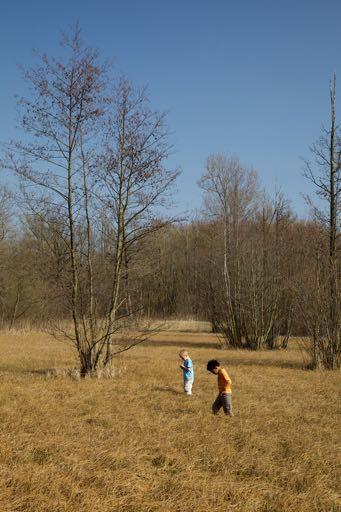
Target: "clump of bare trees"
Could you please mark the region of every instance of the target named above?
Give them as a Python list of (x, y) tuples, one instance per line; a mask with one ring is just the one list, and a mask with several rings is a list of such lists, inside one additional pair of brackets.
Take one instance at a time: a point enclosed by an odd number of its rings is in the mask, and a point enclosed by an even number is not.
[(285, 200), (280, 195), (271, 202), (261, 190), (257, 173), (252, 169), (247, 169), (236, 159), (219, 154), (210, 156), (207, 161), (206, 170), (199, 183), (205, 192), (206, 210), (208, 218), (215, 218), (222, 242), (220, 246), (221, 253), (219, 273), (220, 277), (220, 286), (216, 289), (219, 299), (215, 303), (213, 324), (223, 334), (225, 344), (232, 347), (254, 349), (265, 348), (276, 348), (280, 335), (284, 336), (281, 345), (285, 346), (290, 333), (291, 321), (291, 304), (288, 304), (288, 296), (282, 262), (282, 249), (284, 233), (290, 223), (291, 215)]
[[(133, 253), (144, 238), (169, 223), (170, 219), (160, 220), (157, 209), (163, 201), (178, 173), (167, 170), (164, 163), (168, 154), (169, 146), (164, 115), (153, 111), (144, 91), (139, 92), (126, 80), (113, 80), (108, 71), (101, 63), (97, 52), (84, 46), (77, 29), (63, 41), (65, 57), (58, 60), (42, 55), (39, 65), (25, 72), (25, 78), (31, 87), (31, 97), (21, 100), (22, 125), (25, 135), (21, 141), (13, 143), (5, 165), (19, 177), (26, 208), (26, 225), (38, 242), (39, 250), (48, 253), (56, 273), (54, 280), (55, 287), (62, 296), (64, 312), (72, 315), (73, 331), (62, 330), (62, 334), (72, 341), (79, 357), (81, 374), (85, 375), (110, 364), (114, 354), (140, 342), (144, 337), (141, 333), (122, 345), (122, 336), (114, 336), (134, 313), (130, 300), (129, 283), (129, 266)], [(46, 302), (50, 299), (51, 290), (47, 290)], [(103, 242), (106, 248), (104, 252), (99, 251)]]

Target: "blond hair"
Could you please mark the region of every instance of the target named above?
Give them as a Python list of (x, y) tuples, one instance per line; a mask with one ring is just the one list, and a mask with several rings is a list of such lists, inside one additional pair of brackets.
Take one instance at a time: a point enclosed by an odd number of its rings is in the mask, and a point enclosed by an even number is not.
[(184, 357), (188, 357), (188, 351), (184, 349), (182, 349), (181, 351), (180, 349), (179, 355), (183, 356)]

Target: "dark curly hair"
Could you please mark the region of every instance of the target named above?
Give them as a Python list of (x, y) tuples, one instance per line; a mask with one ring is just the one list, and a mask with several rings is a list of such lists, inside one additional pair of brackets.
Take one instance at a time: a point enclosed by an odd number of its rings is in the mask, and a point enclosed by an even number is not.
[(219, 367), (220, 365), (219, 361), (215, 360), (210, 360), (209, 362), (208, 360), (207, 366), (207, 370), (211, 372), (214, 368)]

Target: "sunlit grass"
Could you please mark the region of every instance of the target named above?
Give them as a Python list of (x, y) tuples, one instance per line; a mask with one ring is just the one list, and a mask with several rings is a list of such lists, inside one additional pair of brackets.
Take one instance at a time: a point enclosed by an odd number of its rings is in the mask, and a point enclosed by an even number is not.
[[(177, 511), (298, 512), (335, 512), (341, 510), (337, 492), (341, 474), (337, 451), (340, 434), (340, 373), (302, 371), (302, 354), (296, 343), (287, 351), (261, 352), (221, 351), (214, 335), (202, 332), (186, 333), (174, 330), (157, 336), (150, 342), (120, 356), (115, 364), (121, 370), (114, 379), (76, 381), (69, 378), (48, 378), (48, 369), (73, 367), (77, 362), (69, 346), (40, 333), (0, 334), (0, 399), (1, 409), (0, 452), (0, 512), (102, 512)], [(234, 418), (212, 417), (210, 407), (216, 393), (215, 377), (206, 373), (205, 364), (209, 358), (218, 358), (226, 365), (233, 380)], [(192, 398), (183, 396), (177, 354), (181, 347), (188, 348), (197, 368)]]

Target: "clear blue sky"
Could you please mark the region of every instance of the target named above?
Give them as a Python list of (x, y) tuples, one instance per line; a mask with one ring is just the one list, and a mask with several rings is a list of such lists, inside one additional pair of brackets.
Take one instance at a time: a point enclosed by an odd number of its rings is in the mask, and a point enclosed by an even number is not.
[(61, 31), (79, 21), (86, 44), (99, 48), (105, 58), (113, 58), (117, 72), (123, 72), (139, 86), (147, 83), (153, 107), (169, 111), (169, 126), (173, 133), (174, 153), (169, 164), (181, 166), (183, 172), (175, 199), (182, 210), (199, 208), (202, 194), (197, 186), (208, 153), (220, 151), (238, 155), (243, 163), (254, 166), (260, 174), (263, 184), (270, 192), (278, 188), (284, 192), (300, 215), (304, 215), (305, 208), (301, 193), (307, 192), (307, 182), (301, 177), (302, 163), (300, 158), (309, 156), (308, 146), (319, 136), (321, 125), (329, 120), (329, 80), (333, 71), (337, 73), (341, 99), (341, 0), (335, 0), (175, 0), (74, 0), (70, 1), (32, 0), (1, 0), (0, 55), (1, 69), (0, 92), (0, 141), (13, 137), (16, 118), (14, 93), (23, 94), (25, 90), (17, 64), (29, 65), (34, 61), (32, 49), (36, 48), (51, 54), (57, 51)]

